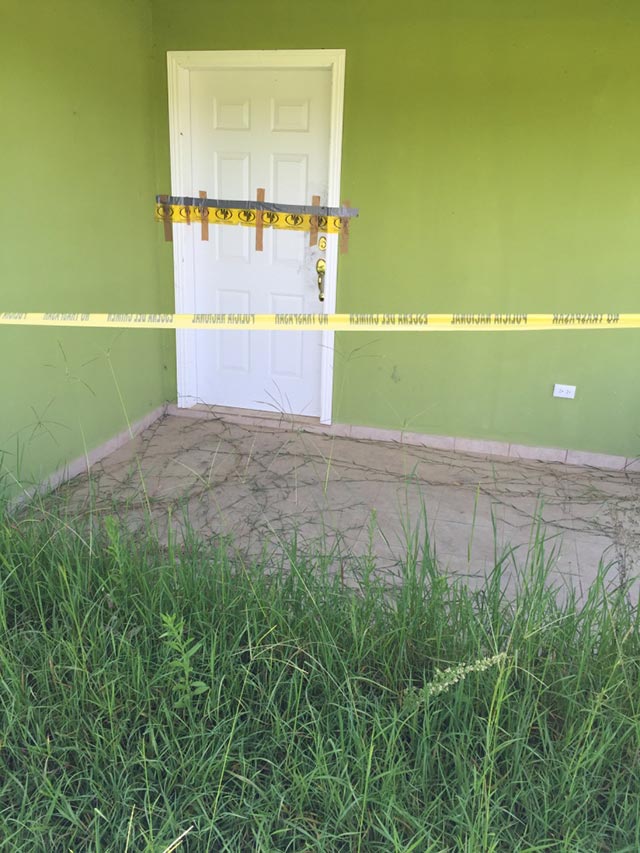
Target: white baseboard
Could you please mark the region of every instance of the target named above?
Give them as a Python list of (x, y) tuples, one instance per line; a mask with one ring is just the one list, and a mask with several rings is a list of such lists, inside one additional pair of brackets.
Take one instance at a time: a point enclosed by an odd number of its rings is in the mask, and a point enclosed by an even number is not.
[(299, 418), (271, 413), (248, 410), (199, 406), (192, 408), (181, 408), (174, 404), (165, 404), (158, 407), (98, 447), (55, 471), (38, 485), (23, 488), (21, 493), (10, 502), (10, 508), (17, 508), (39, 494), (46, 494), (74, 477), (89, 471), (92, 466), (130, 441), (166, 414), (196, 419), (220, 419), (248, 426), (295, 430), (351, 439), (398, 443), (452, 452), (477, 454), (481, 456), (550, 462), (601, 469), (640, 473), (640, 458), (619, 456), (568, 449), (531, 446), (497, 441), (426, 434), (345, 424), (323, 424), (317, 419), (303, 417)]
[(324, 425), (317, 419), (243, 409), (235, 410), (223, 407), (207, 406), (198, 406), (191, 408), (181, 408), (174, 404), (168, 404), (167, 414), (193, 418), (214, 418), (242, 424), (274, 428), (289, 429), (355, 439), (399, 443), (461, 453), (470, 453), (485, 456), (558, 463), (584, 467), (640, 473), (640, 458), (619, 456), (564, 448), (539, 447), (498, 441), (416, 433), (404, 431), (343, 424)]
[(88, 472), (92, 466), (130, 441), (160, 418), (166, 414), (168, 404), (164, 404), (152, 411), (98, 447), (55, 471), (39, 484), (34, 486), (24, 487), (18, 496), (10, 501), (9, 507), (14, 509), (31, 500), (34, 496), (48, 493), (67, 481), (80, 474)]

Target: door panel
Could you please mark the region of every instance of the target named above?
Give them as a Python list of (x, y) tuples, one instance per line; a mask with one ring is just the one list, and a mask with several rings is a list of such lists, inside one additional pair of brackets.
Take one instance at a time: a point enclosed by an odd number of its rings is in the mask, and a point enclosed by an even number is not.
[[(294, 204), (311, 204), (312, 195), (320, 195), (321, 204), (327, 204), (330, 122), (331, 78), (330, 69), (202, 69), (190, 71), (190, 98), (192, 195), (204, 189), (209, 197), (243, 200), (254, 199), (257, 187), (265, 187), (267, 201)], [(209, 242), (202, 242), (198, 226), (189, 228), (187, 251), (193, 252), (193, 311), (200, 313), (218, 312), (267, 313), (320, 311), (315, 264), (320, 253), (317, 247), (309, 248), (309, 233), (264, 229), (264, 252), (255, 251), (255, 229), (239, 226), (211, 227)], [(197, 402), (319, 416), (320, 408), (321, 332), (258, 331), (203, 331), (196, 335)]]

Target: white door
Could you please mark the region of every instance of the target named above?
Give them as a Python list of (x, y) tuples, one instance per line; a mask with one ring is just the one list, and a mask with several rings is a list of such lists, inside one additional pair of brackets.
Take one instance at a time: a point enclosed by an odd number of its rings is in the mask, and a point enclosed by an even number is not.
[[(188, 143), (192, 184), (190, 196), (205, 190), (208, 197), (230, 200), (255, 199), (257, 187), (266, 188), (265, 200), (279, 203), (309, 205), (314, 195), (320, 196), (322, 206), (328, 204), (329, 162), (331, 119), (331, 68), (198, 68), (190, 70)], [(255, 229), (241, 226), (211, 226), (208, 243), (201, 240), (199, 226), (187, 227), (185, 252), (192, 251), (192, 311), (200, 313), (290, 313), (323, 311), (323, 303), (318, 300), (316, 261), (326, 253), (309, 246), (309, 233), (264, 229), (264, 250), (256, 251)], [(212, 331), (195, 331), (195, 368), (191, 383), (193, 402), (319, 416), (321, 412), (321, 386), (322, 332), (261, 331)]]

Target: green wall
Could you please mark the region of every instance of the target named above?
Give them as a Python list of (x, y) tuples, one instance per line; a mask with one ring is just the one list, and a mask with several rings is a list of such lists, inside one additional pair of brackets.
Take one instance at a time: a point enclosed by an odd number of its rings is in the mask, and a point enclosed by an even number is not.
[[(169, 50), (342, 47), (348, 50), (343, 157), (343, 194), (361, 209), (339, 277), (339, 311), (640, 311), (640, 4), (633, 0), (605, 4), (594, 0), (397, 0), (330, 0), (318, 5), (281, 0), (216, 3), (209, 0), (153, 0), (158, 187), (169, 188), (165, 53)], [(336, 421), (631, 455), (640, 454), (639, 331), (568, 332), (533, 333), (389, 334), (348, 333), (337, 336)], [(171, 291), (171, 247), (160, 247), (160, 272), (165, 290)], [(552, 398), (553, 382), (578, 385), (574, 402)]]
[[(162, 295), (158, 284), (156, 241), (162, 240), (153, 221), (154, 172), (151, 97), (151, 10), (147, 0), (58, 0), (54, 3), (4, 0), (0, 6), (0, 168), (2, 195), (0, 210), (0, 311), (148, 311), (170, 307), (171, 295)], [(36, 482), (54, 469), (97, 446), (164, 401), (165, 348), (172, 340), (158, 333), (0, 327), (0, 451), (4, 456), (4, 481)]]
[[(3, 203), (0, 209), (0, 310), (137, 311), (170, 310), (173, 304), (171, 250), (152, 218), (151, 197), (169, 186), (165, 56), (166, 50), (345, 47), (347, 56), (342, 194), (362, 209), (340, 269), (339, 311), (637, 311), (640, 307), (640, 157), (640, 6), (636, 2), (476, 0), (327, 1), (319, 6), (288, 1), (216, 3), (211, 0), (98, 0), (25, 3), (5, 0), (0, 8), (0, 142)], [(597, 332), (337, 335), (335, 421), (632, 455), (640, 454), (639, 331)], [(104, 441), (175, 394), (175, 358), (172, 333), (0, 328), (0, 450), (4, 472), (29, 484)], [(554, 381), (578, 385), (576, 401), (554, 400), (550, 394)]]

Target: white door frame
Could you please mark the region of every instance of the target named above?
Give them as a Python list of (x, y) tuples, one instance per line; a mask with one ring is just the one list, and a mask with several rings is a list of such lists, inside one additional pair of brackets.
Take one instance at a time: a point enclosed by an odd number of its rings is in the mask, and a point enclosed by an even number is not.
[[(196, 193), (192, 180), (190, 150), (190, 70), (204, 68), (328, 68), (331, 72), (331, 101), (328, 190), (327, 206), (336, 207), (340, 205), (340, 187), (345, 66), (345, 49), (324, 49), (318, 50), (190, 51), (171, 51), (167, 53), (171, 178), (171, 195), (188, 196)], [(188, 407), (194, 404), (197, 375), (197, 368), (193, 335), (200, 332), (176, 330), (178, 407)], [(186, 251), (185, 228), (173, 228), (174, 252), (175, 312), (190, 313), (194, 310), (194, 294), (189, 292), (188, 281), (194, 282), (193, 254)], [(331, 424), (334, 362), (334, 331), (322, 330), (320, 393), (320, 422)], [(334, 314), (336, 306), (338, 243), (336, 235), (328, 235), (324, 311)]]

